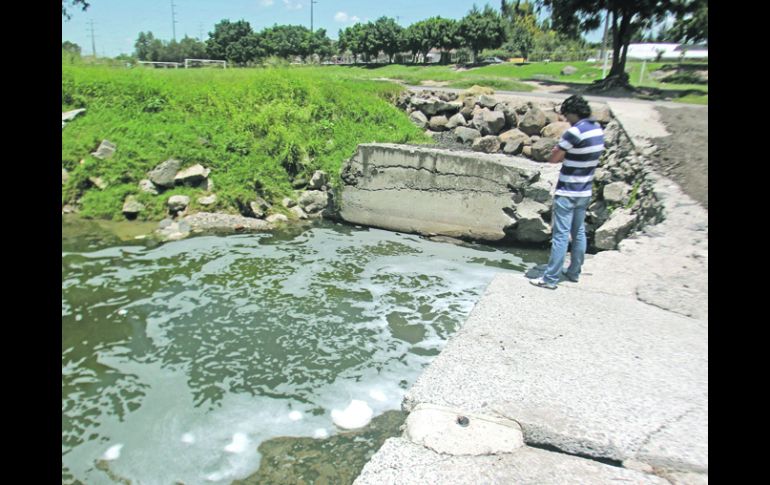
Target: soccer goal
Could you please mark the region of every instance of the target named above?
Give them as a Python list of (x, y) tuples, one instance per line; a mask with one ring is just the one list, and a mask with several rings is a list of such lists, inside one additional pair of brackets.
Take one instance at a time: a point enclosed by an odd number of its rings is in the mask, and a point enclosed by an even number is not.
[(204, 59), (184, 59), (184, 68), (198, 67), (202, 67), (210, 65), (221, 65), (223, 69), (226, 68), (226, 61), (222, 60)]
[(152, 67), (161, 68), (172, 68), (170, 67), (177, 68), (183, 64), (175, 62), (169, 62), (147, 61), (138, 61), (138, 64), (143, 65), (148, 65)]

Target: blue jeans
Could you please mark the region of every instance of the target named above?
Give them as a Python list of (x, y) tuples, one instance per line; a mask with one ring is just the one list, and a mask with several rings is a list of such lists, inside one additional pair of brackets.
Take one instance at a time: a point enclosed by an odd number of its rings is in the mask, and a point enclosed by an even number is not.
[(554, 199), (552, 213), (552, 248), (547, 268), (542, 278), (548, 283), (555, 284), (559, 282), (569, 242), (569, 236), (572, 235), (571, 260), (567, 273), (569, 279), (578, 280), (585, 255), (587, 245), (585, 231), (584, 221), (587, 208), (591, 201), (591, 197), (569, 197), (556, 195)]

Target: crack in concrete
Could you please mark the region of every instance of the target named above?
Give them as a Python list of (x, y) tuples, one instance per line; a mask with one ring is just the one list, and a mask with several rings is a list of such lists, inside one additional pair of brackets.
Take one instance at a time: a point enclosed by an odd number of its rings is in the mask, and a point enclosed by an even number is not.
[[(418, 171), (422, 170), (434, 175), (441, 176), (452, 176), (460, 178), (473, 178), (483, 180), (491, 183), (495, 185), (505, 185), (507, 189), (508, 183), (503, 184), (499, 179), (492, 179), (480, 175), (470, 174), (460, 174), (452, 172), (440, 172), (437, 170), (432, 170), (427, 167), (421, 167), (398, 165), (379, 165), (369, 162), (366, 167), (372, 167), (378, 170), (393, 169), (398, 169)], [(536, 182), (542, 175), (540, 171), (535, 171), (535, 173), (530, 176), (523, 174), (519, 174), (520, 178), (527, 182), (525, 185)]]
[(506, 191), (499, 191), (499, 192), (475, 189), (447, 188), (420, 188), (405, 186), (407, 187), (386, 187), (374, 189), (368, 188), (354, 187), (358, 190), (368, 192), (391, 191), (414, 191), (431, 193), (432, 192), (454, 192), (479, 194), (479, 193), (497, 196), (508, 194)]
[(638, 453), (647, 445), (648, 445), (655, 435), (663, 431), (669, 426), (681, 421), (684, 417), (698, 409), (698, 406), (693, 406), (674, 418), (662, 424), (657, 428), (649, 433), (648, 434), (638, 447), (634, 453)]

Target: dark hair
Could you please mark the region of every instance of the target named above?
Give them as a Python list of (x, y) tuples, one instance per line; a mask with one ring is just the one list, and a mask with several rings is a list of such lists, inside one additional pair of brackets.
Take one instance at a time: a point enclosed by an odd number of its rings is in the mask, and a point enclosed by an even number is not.
[(560, 110), (562, 114), (572, 113), (577, 115), (581, 119), (587, 118), (591, 116), (591, 108), (585, 99), (579, 95), (573, 95), (566, 99), (562, 104)]

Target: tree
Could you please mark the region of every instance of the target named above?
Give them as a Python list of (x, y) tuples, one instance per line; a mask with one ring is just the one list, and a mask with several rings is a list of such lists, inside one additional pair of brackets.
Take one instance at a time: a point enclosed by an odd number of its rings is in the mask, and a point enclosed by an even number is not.
[(474, 5), (470, 12), (463, 18), (459, 22), (457, 33), (462, 40), (463, 45), (471, 49), (473, 53), (473, 61), (477, 61), (478, 52), (484, 49), (493, 49), (501, 46), (505, 40), (505, 25), (500, 15), (488, 5), (481, 11)]
[(243, 19), (234, 23), (226, 19), (216, 24), (213, 32), (209, 34), (209, 38), (206, 42), (206, 50), (209, 58), (216, 59), (225, 59), (231, 62), (242, 64), (254, 59), (256, 55), (257, 39), (249, 23)]
[(62, 16), (66, 18), (67, 20), (71, 19), (71, 15), (67, 10), (66, 4), (69, 3), (70, 7), (75, 7), (79, 5), (81, 6), (84, 12), (90, 5), (86, 0), (62, 0), (61, 4), (62, 10)]
[(62, 50), (73, 54), (79, 56), (81, 55), (81, 48), (78, 44), (68, 41), (64, 41), (62, 44)]
[(151, 31), (146, 33), (140, 32), (134, 45), (136, 58), (143, 61), (161, 61), (163, 56), (163, 45), (161, 40), (155, 38)]
[(610, 27), (613, 46), (613, 57), (612, 66), (606, 78), (594, 86), (599, 89), (606, 89), (617, 86), (630, 88), (629, 79), (625, 69), (628, 47), (635, 32), (651, 20), (660, 21), (669, 13), (674, 11), (677, 2), (673, 0), (537, 0), (540, 4), (550, 8), (554, 27), (570, 34), (576, 27), (581, 33), (599, 28), (602, 18), (602, 10), (610, 14)]
[(449, 49), (459, 47), (461, 43), (457, 35), (456, 22), (450, 19), (445, 19), (439, 16), (433, 17), (414, 23), (407, 28), (404, 34), (402, 46), (411, 52), (414, 58), (417, 54), (422, 54), (423, 62), (427, 62), (428, 54), (431, 49), (438, 47), (444, 49)]
[(517, 0), (515, 4), (509, 3), (503, 0), (502, 15), (507, 27), (507, 40), (503, 46), (503, 49), (513, 52), (518, 53), (527, 60), (533, 49), (536, 35), (540, 32), (538, 27), (533, 5), (527, 1), (523, 3)]
[(688, 42), (703, 42), (708, 43), (708, 0), (682, 0), (677, 2), (675, 8), (676, 20), (671, 28), (668, 32), (668, 36), (675, 42), (687, 43)]
[(395, 56), (401, 50), (403, 27), (397, 24), (394, 19), (383, 16), (376, 20), (374, 24), (376, 39), (379, 49), (387, 54), (390, 62), (392, 63)]

